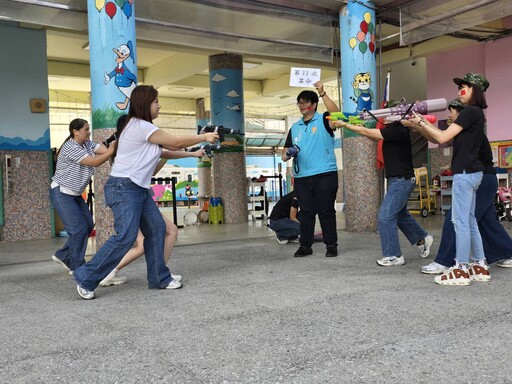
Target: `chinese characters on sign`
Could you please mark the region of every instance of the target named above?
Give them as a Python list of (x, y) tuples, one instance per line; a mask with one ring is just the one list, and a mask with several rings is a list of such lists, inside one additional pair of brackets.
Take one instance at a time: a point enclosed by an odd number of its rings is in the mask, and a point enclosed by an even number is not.
[(292, 67), (290, 73), (290, 86), (297, 87), (313, 87), (313, 84), (320, 81), (321, 75), (321, 70), (314, 68), (300, 68)]

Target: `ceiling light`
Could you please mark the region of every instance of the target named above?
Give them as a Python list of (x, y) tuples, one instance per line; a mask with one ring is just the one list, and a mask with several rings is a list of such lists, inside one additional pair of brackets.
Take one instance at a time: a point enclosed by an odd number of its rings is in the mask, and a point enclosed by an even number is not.
[(245, 61), (247, 62), (243, 62), (243, 68), (246, 69), (252, 69), (262, 65), (262, 63), (261, 62), (257, 62)]
[(81, 47), (84, 51), (85, 50), (89, 51), (90, 47), (89, 46), (89, 42), (87, 42)]
[(178, 86), (180, 87), (175, 87), (171, 89), (171, 91), (180, 92), (188, 92), (194, 89), (192, 87)]
[(51, 82), (60, 82), (60, 81), (64, 80), (64, 78), (60, 76), (48, 76), (48, 81)]

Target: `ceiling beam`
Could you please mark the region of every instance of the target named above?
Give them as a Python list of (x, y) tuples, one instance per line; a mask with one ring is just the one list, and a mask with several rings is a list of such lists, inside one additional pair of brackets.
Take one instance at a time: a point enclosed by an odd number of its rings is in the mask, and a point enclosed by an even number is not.
[(144, 79), (145, 83), (151, 84), (156, 88), (163, 86), (168, 85), (192, 76), (205, 70), (208, 66), (208, 56), (201, 54), (184, 54), (178, 53), (161, 62), (146, 69)]

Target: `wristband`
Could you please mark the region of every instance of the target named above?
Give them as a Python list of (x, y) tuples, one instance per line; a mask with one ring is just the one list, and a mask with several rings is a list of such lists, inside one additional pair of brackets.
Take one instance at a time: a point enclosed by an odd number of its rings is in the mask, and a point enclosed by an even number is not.
[(319, 94), (319, 95), (322, 99), (326, 94), (326, 92), (322, 93), (324, 94)]

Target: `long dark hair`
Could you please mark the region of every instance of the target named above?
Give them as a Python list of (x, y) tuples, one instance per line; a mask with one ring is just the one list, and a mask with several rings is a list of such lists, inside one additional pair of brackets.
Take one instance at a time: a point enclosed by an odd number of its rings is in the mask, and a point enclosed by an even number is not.
[(472, 89), (473, 91), (471, 99), (469, 103), (469, 105), (474, 105), (478, 106), (483, 109), (485, 109), (488, 107), (486, 101), (486, 99), (484, 93), (481, 88), (475, 85), (469, 84), (468, 84)]
[(117, 154), (119, 139), (125, 127), (132, 118), (137, 118), (152, 123), (151, 108), (151, 104), (158, 96), (158, 92), (152, 85), (142, 85), (134, 88), (130, 96), (130, 105), (128, 115), (123, 115), (119, 117), (117, 125), (117, 139), (114, 144), (115, 148), (114, 152), (111, 158), (111, 164), (113, 163)]
[(62, 145), (71, 139), (74, 138), (74, 130), (79, 130), (83, 128), (88, 123), (86, 120), (79, 118), (75, 118), (77, 119), (72, 120), (69, 125), (69, 136), (67, 137), (59, 148), (56, 154), (55, 159), (56, 160), (57, 159), (59, 154), (62, 147)]

